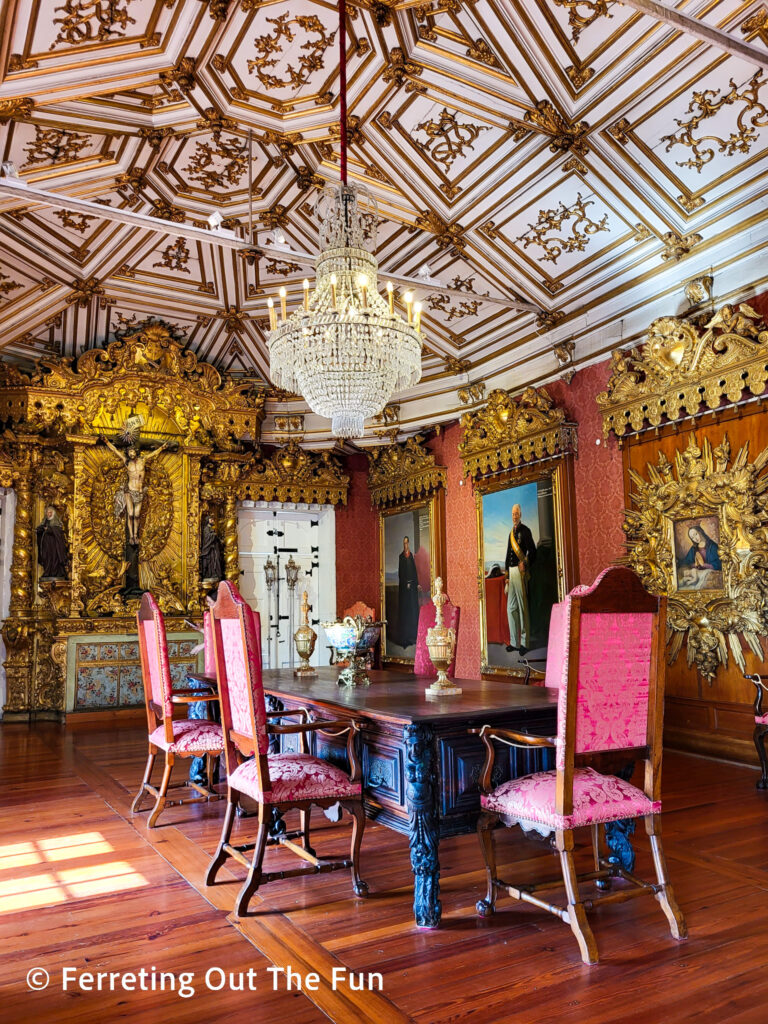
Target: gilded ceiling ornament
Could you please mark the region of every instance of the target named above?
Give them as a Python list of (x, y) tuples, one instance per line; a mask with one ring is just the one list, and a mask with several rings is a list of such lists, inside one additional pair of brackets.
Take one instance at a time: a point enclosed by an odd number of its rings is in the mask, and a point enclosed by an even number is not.
[(275, 427), (276, 431), (282, 434), (294, 435), (299, 442), (304, 435), (304, 415), (291, 414), (289, 415), (276, 415), (274, 419)]
[[(347, 119), (347, 145), (359, 145), (365, 142), (365, 137), (362, 130), (362, 119), (357, 115), (348, 114)], [(336, 139), (340, 139), (340, 126), (337, 122), (329, 126), (329, 133), (332, 138)]]
[(10, 120), (19, 121), (28, 119), (31, 115), (34, 105), (32, 98), (18, 98), (6, 99), (4, 98), (0, 100), (0, 125), (6, 125)]
[(499, 62), (487, 42), (480, 37), (470, 44), (466, 51), (466, 55), (472, 59), (491, 67), (500, 67)]
[(72, 290), (68, 298), (68, 303), (75, 303), (82, 308), (87, 308), (93, 298), (104, 294), (104, 290), (96, 277), (90, 277), (84, 280), (75, 280), (72, 284)]
[(196, 58), (186, 56), (180, 58), (173, 68), (160, 72), (160, 81), (167, 86), (174, 85), (184, 94), (189, 94), (196, 86)]
[(665, 248), (660, 257), (665, 261), (672, 260), (678, 261), (688, 255), (695, 246), (702, 242), (703, 238), (699, 233), (690, 233), (683, 236), (670, 230), (661, 236), (661, 240), (664, 242)]
[(210, 17), (214, 20), (218, 21), (222, 21), (226, 20), (231, 2), (231, 0), (202, 0), (208, 7)]
[(553, 352), (562, 371), (561, 378), (569, 385), (575, 373), (574, 360), (575, 342), (569, 339), (558, 343), (553, 346)]
[[(675, 133), (662, 137), (661, 141), (667, 142), (666, 153), (676, 145), (682, 145), (691, 149), (690, 159), (676, 162), (677, 166), (693, 168), (700, 174), (704, 165), (714, 158), (714, 144), (719, 152), (731, 157), (739, 153), (747, 154), (758, 139), (758, 128), (768, 126), (768, 109), (759, 96), (761, 90), (768, 82), (762, 68), (755, 72), (747, 85), (739, 86), (731, 79), (729, 92), (720, 96), (721, 89), (710, 89), (694, 91), (686, 113), (693, 114), (688, 120), (674, 119), (680, 130)], [(699, 128), (702, 123), (716, 116), (721, 109), (736, 104), (742, 104), (736, 117), (735, 128), (727, 139), (714, 135), (699, 135)]]
[(457, 394), (459, 401), (462, 405), (471, 405), (483, 401), (485, 397), (485, 383), (482, 381), (478, 381), (464, 387), (458, 389)]
[(190, 257), (190, 253), (184, 238), (180, 237), (174, 242), (168, 245), (162, 252), (160, 261), (154, 263), (152, 267), (166, 267), (172, 270), (188, 274), (191, 273), (187, 265)]
[(469, 359), (462, 359), (452, 356), (444, 356), (443, 358), (448, 372), (454, 375), (462, 375), (468, 373), (471, 368), (472, 364)]
[(566, 74), (577, 90), (581, 88), (595, 75), (595, 70), (593, 67), (568, 65), (565, 69)]
[(549, 311), (542, 311), (537, 314), (535, 320), (536, 326), (541, 330), (548, 331), (559, 325), (565, 317), (565, 313), (560, 310), (551, 310)]
[(286, 277), (299, 272), (303, 269), (301, 265), (291, 261), (280, 260), (276, 259), (269, 259), (264, 267), (267, 274), (274, 274)]
[(618, 142), (624, 146), (630, 141), (629, 134), (631, 127), (630, 123), (625, 117), (621, 117), (620, 119), (608, 128), (608, 134)]
[(463, 300), (458, 304), (453, 303), (451, 297), (447, 294), (434, 294), (427, 297), (430, 311), (438, 311), (445, 314), (448, 322), (466, 316), (471, 316), (476, 315), (481, 304), (480, 300)]
[(519, 398), (514, 398), (506, 391), (497, 389), (491, 392), (486, 405), (479, 410), (464, 413), (461, 418), (462, 437), (458, 450), (466, 473), (473, 477), (575, 451), (577, 446), (577, 426), (565, 421), (565, 410), (556, 406), (544, 388), (531, 388), (526, 389)]
[(0, 271), (0, 295), (7, 295), (12, 291), (17, 290), (23, 286), (19, 283), (14, 281), (11, 277)]
[(440, 249), (448, 249), (451, 255), (458, 256), (462, 255), (468, 242), (463, 236), (465, 230), (455, 223), (448, 223), (442, 220), (434, 210), (426, 210), (418, 216), (415, 223), (419, 227), (434, 234), (436, 243)]
[(377, 506), (430, 494), (446, 484), (446, 468), (436, 464), (435, 455), (416, 438), (411, 437), (401, 444), (392, 444), (371, 449), (367, 454), (369, 462), (368, 482), (372, 503)]
[(651, 323), (646, 344), (630, 351), (616, 350), (612, 353), (612, 372), (606, 390), (596, 398), (603, 415), (603, 431), (606, 438), (612, 429), (619, 436), (680, 418), (683, 410), (687, 416), (703, 415), (707, 409), (717, 409), (723, 397), (732, 402), (739, 401), (744, 390), (761, 396), (768, 378), (768, 328), (758, 313), (745, 303), (738, 306), (723, 305), (702, 330), (684, 319), (664, 316)]
[(406, 87), (406, 92), (424, 91), (422, 87), (412, 81), (413, 77), (420, 77), (423, 73), (423, 66), (406, 58), (404, 51), (399, 47), (393, 47), (389, 52), (389, 59), (382, 76), (384, 81), (391, 84), (398, 88)]
[(272, 207), (259, 213), (259, 218), (264, 225), (269, 229), (274, 231), (278, 227), (284, 228), (288, 226), (288, 212), (286, 207), (277, 203)]
[(35, 124), (35, 139), (27, 144), (23, 149), (28, 158), (22, 166), (26, 167), (41, 164), (56, 164), (74, 161), (80, 153), (91, 141), (88, 135), (61, 129), (48, 129)]
[(223, 138), (219, 131), (214, 131), (211, 141), (196, 141), (195, 151), (185, 169), (191, 181), (198, 183), (206, 190), (225, 189), (229, 186), (237, 186), (248, 169), (248, 145), (235, 137)]
[(691, 306), (695, 306), (712, 298), (713, 276), (706, 275), (687, 282), (684, 287), (684, 293)]
[(715, 449), (707, 438), (700, 447), (693, 433), (685, 451), (676, 450), (673, 463), (660, 451), (657, 465), (646, 464), (647, 479), (630, 468), (632, 508), (624, 512), (628, 549), (627, 560), (651, 593), (668, 595), (669, 661), (673, 662), (687, 640), (687, 659), (711, 684), (720, 665), (727, 666), (729, 653), (743, 673), (746, 668), (741, 638), (761, 662), (765, 657), (758, 637), (768, 635), (768, 510), (766, 506), (768, 448), (762, 450), (750, 465), (746, 443), (731, 462), (727, 433)]
[(741, 24), (740, 29), (741, 33), (751, 38), (758, 37), (764, 44), (768, 45), (768, 8), (763, 6), (749, 17)]
[(265, 146), (273, 146), (278, 149), (282, 157), (293, 156), (297, 151), (297, 147), (303, 140), (303, 136), (300, 132), (282, 133), (270, 129), (266, 129), (260, 141)]
[(196, 127), (201, 130), (207, 130), (217, 136), (224, 132), (236, 132), (238, 125), (235, 119), (223, 116), (215, 107), (208, 107), (203, 111), (202, 115), (196, 122)]
[(455, 113), (449, 111), (444, 107), (440, 113), (438, 120), (430, 119), (418, 124), (415, 130), (424, 132), (429, 140), (423, 143), (414, 137), (414, 142), (423, 152), (428, 153), (435, 162), (442, 164), (448, 172), (455, 160), (464, 155), (465, 150), (474, 150), (474, 144), (481, 132), (490, 130), (488, 126), (481, 126), (468, 122), (459, 122)]
[(645, 225), (641, 223), (637, 223), (634, 227), (634, 236), (635, 240), (642, 241), (648, 239), (652, 234), (651, 230)]
[(701, 208), (704, 204), (706, 199), (702, 196), (679, 194), (677, 200), (684, 209), (688, 212), (693, 212), (697, 209)]
[(609, 17), (613, 16), (609, 11), (609, 0), (554, 0), (554, 4), (568, 9), (568, 19), (571, 30), (571, 38), (574, 43), (578, 42), (581, 32), (599, 18), (604, 16)]
[(158, 197), (157, 199), (151, 200), (152, 209), (149, 214), (150, 216), (178, 223), (184, 222), (186, 216), (183, 209), (172, 204), (162, 197)]
[[(571, 207), (567, 207), (561, 202), (557, 209), (539, 210), (537, 223), (528, 225), (528, 230), (516, 238), (516, 242), (522, 242), (525, 249), (532, 245), (538, 246), (544, 250), (544, 254), (538, 257), (539, 261), (556, 263), (562, 254), (585, 250), (591, 236), (603, 231), (610, 231), (607, 213), (598, 222), (590, 218), (587, 212), (588, 208), (594, 204), (594, 200), (584, 200), (580, 193), (577, 193), (577, 200)], [(566, 221), (570, 222), (570, 236), (551, 235), (550, 232), (559, 232)]]
[(583, 155), (588, 151), (588, 139), (589, 125), (583, 121), (572, 123), (568, 122), (555, 108), (549, 100), (545, 99), (537, 102), (535, 108), (525, 112), (524, 121), (550, 137), (550, 150), (553, 152), (573, 150), (573, 152)]
[(129, 24), (136, 24), (135, 20), (128, 14), (128, 6), (134, 0), (65, 0), (64, 4), (55, 8), (56, 12), (64, 12), (63, 17), (53, 19), (53, 24), (61, 25), (56, 38), (48, 49), (53, 50), (60, 43), (68, 43), (73, 46), (98, 40), (102, 42), (125, 36)]
[(236, 492), (239, 500), (269, 501), (328, 504), (346, 504), (350, 478), (343, 472), (338, 458), (328, 451), (315, 452), (302, 449), (294, 438), (282, 448), (276, 449), (268, 459), (260, 455), (256, 456), (244, 467), (237, 483)]
[(296, 170), (296, 183), (299, 191), (306, 192), (313, 188), (322, 188), (325, 184), (324, 179), (311, 168), (305, 165), (300, 165)]
[(96, 217), (89, 215), (73, 213), (67, 210), (61, 210), (57, 211), (53, 211), (53, 215), (59, 219), (63, 227), (69, 228), (83, 234), (88, 228), (91, 222), (97, 219)]
[(567, 172), (574, 171), (579, 174), (583, 175), (588, 173), (588, 167), (575, 156), (570, 156), (563, 164), (561, 168), (562, 172)]
[(392, 8), (386, 3), (376, 0), (371, 6), (371, 11), (378, 26), (384, 28), (389, 26), (392, 22)]
[[(328, 33), (324, 25), (316, 15), (301, 15), (293, 17), (287, 12), (275, 18), (266, 18), (267, 23), (274, 26), (272, 34), (258, 37), (253, 41), (257, 57), (247, 61), (249, 72), (256, 75), (267, 90), (282, 89), (291, 86), (297, 90), (309, 81), (313, 73), (324, 68), (324, 53), (334, 43), (336, 32)], [(304, 36), (297, 68), (287, 63), (284, 73), (286, 77), (280, 77), (265, 70), (276, 67), (280, 62), (282, 53), (296, 37), (296, 28), (301, 29)]]

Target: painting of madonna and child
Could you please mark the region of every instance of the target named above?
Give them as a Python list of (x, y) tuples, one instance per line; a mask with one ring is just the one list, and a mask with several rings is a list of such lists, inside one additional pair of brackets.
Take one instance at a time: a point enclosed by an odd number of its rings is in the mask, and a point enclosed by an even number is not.
[(382, 546), (383, 604), (386, 622), (384, 652), (386, 658), (413, 662), (415, 655), (420, 607), (430, 601), (431, 542), (429, 509), (424, 506), (383, 516)]
[(717, 515), (708, 515), (699, 517), (678, 520), (673, 523), (674, 561), (676, 590), (680, 592), (701, 591), (723, 591), (724, 584), (720, 550), (720, 523)]
[(551, 477), (487, 493), (482, 496), (482, 522), (486, 647), (486, 660), (489, 667), (514, 668), (521, 666), (521, 657), (528, 656), (535, 662), (546, 657), (551, 607), (559, 600), (553, 492)]

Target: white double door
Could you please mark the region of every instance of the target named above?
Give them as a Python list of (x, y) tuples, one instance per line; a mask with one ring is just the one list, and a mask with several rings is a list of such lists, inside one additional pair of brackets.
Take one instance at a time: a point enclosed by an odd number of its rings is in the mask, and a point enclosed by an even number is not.
[[(318, 665), (328, 664), (325, 633), (319, 623), (336, 619), (335, 544), (335, 512), (332, 506), (287, 505), (245, 502), (238, 508), (239, 553), (241, 574), (240, 589), (243, 596), (260, 614), (262, 635), (262, 655), (265, 668), (288, 667), (299, 662), (292, 636), (300, 622), (300, 606), (302, 594), (306, 589), (311, 609), (308, 620), (319, 636), (311, 663)], [(287, 585), (285, 567), (290, 558), (300, 566), (297, 584), (292, 591)], [(269, 558), (279, 571), (271, 590), (267, 589), (264, 566)]]

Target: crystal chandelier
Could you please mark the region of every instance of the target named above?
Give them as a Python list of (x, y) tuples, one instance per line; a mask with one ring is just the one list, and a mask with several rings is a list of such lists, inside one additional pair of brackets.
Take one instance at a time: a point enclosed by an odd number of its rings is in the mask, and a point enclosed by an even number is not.
[(303, 306), (288, 316), (286, 288), (280, 288), (280, 320), (272, 298), (268, 300), (270, 327), (268, 339), (271, 379), (276, 386), (301, 394), (314, 412), (331, 419), (333, 436), (345, 438), (361, 437), (365, 419), (380, 412), (396, 391), (415, 385), (421, 377), (421, 306), (406, 292), (407, 322), (395, 312), (393, 286), (387, 283), (387, 300), (378, 292), (378, 262), (365, 245), (375, 245), (377, 207), (367, 188), (348, 184), (346, 162), (346, 31), (345, 0), (339, 2), (341, 186), (322, 193), (314, 210), (318, 218), (321, 251), (315, 265), (316, 281), (314, 292), (305, 279)]

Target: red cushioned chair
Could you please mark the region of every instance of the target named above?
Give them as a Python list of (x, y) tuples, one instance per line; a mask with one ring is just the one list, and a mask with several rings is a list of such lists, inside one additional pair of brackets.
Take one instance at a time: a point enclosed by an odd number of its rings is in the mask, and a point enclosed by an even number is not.
[[(244, 916), (251, 898), (261, 884), (275, 879), (350, 867), (355, 895), (364, 896), (369, 889), (359, 876), (359, 856), (365, 821), (361, 780), (361, 769), (356, 750), (357, 722), (346, 720), (305, 722), (295, 725), (267, 724), (270, 717), (287, 717), (285, 710), (274, 715), (266, 714), (262, 675), (259, 616), (244, 601), (233, 584), (225, 581), (219, 584), (217, 600), (213, 608), (213, 632), (228, 778), (228, 802), (219, 845), (206, 874), (206, 885), (212, 885), (219, 869), (230, 856), (250, 870), (236, 901), (235, 915)], [(318, 858), (309, 843), (310, 807), (314, 805), (326, 809), (338, 804), (353, 816), (350, 860), (327, 860)], [(306, 735), (313, 731), (330, 737), (347, 733), (347, 753), (352, 775), (306, 752)], [(235, 815), (242, 794), (258, 803), (258, 830), (256, 842), (238, 847), (229, 843)], [(269, 843), (279, 843), (291, 849), (312, 867), (269, 873), (261, 870), (265, 849)], [(294, 808), (300, 810), (301, 830), (269, 838), (273, 808), (282, 813)], [(269, 754), (269, 736), (292, 733), (301, 735), (301, 752)], [(254, 854), (249, 862), (244, 853), (252, 849)], [(302, 846), (293, 841), (301, 836)]]
[(754, 716), (755, 726), (753, 734), (753, 738), (761, 767), (761, 776), (756, 785), (757, 789), (768, 789), (768, 761), (765, 748), (765, 737), (768, 732), (768, 715), (762, 709), (763, 694), (768, 688), (768, 676), (762, 676), (758, 674), (744, 676), (756, 686), (756, 695), (754, 705)]
[[(428, 629), (434, 626), (436, 621), (436, 610), (434, 604), (431, 600), (420, 608), (414, 664), (414, 672), (415, 676), (435, 677), (437, 673), (429, 656), (426, 641), (426, 636)], [(456, 636), (456, 644), (454, 645), (453, 658), (447, 672), (448, 676), (453, 676), (455, 672), (456, 654), (458, 646), (458, 633), (460, 614), (460, 607), (454, 605), (448, 600), (443, 606), (443, 625), (448, 628), (453, 628)]]
[[(604, 570), (591, 587), (576, 587), (563, 602), (562, 617), (550, 630), (547, 682), (559, 682), (557, 737), (543, 738), (485, 726), (479, 731), (488, 752), (480, 782), (482, 811), (477, 827), (487, 869), (488, 892), (477, 908), (482, 917), (494, 912), (497, 889), (558, 915), (571, 926), (585, 963), (597, 963), (598, 953), (578, 884), (594, 879), (604, 891), (589, 897), (589, 906), (645, 892), (653, 893), (664, 911), (674, 938), (685, 939), (688, 930), (669, 883), (660, 837), (660, 795), (664, 685), (666, 598), (649, 595), (633, 572), (620, 566)], [(497, 877), (492, 829), (499, 823), (556, 836), (568, 905), (557, 907), (535, 895), (537, 890), (554, 888), (552, 882), (517, 887)], [(642, 816), (650, 841), (657, 882), (653, 884), (640, 880), (603, 856), (605, 823)], [(495, 753), (493, 741), (514, 746), (555, 747), (556, 769), (511, 780), (492, 790), (490, 785)], [(577, 755), (630, 750), (646, 763), (642, 790), (615, 776), (601, 774), (589, 767), (574, 767)], [(595, 852), (594, 870), (578, 877), (573, 860), (574, 828), (590, 826)], [(612, 877), (622, 878), (637, 888), (608, 891)]]
[[(148, 827), (153, 828), (164, 807), (221, 798), (212, 788), (213, 761), (223, 750), (222, 728), (217, 723), (196, 719), (173, 720), (174, 705), (188, 705), (196, 702), (217, 700), (216, 695), (202, 695), (197, 690), (172, 688), (166, 633), (163, 615), (151, 594), (144, 593), (137, 615), (137, 625), (149, 738), (149, 753), (143, 780), (130, 810), (137, 813), (147, 792), (156, 799), (148, 820)], [(171, 786), (170, 781), (176, 756), (206, 758), (208, 786), (186, 780)], [(161, 749), (165, 754), (165, 767), (159, 788), (150, 783), (156, 755)], [(192, 798), (167, 801), (167, 791), (185, 786), (195, 790), (201, 795)]]

